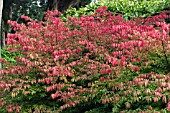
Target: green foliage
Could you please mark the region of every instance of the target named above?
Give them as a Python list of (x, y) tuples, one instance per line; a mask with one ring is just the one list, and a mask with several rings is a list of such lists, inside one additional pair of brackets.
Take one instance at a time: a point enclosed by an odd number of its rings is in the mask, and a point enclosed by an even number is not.
[(122, 14), (122, 16), (126, 19), (130, 19), (134, 17), (146, 17), (150, 15), (154, 15), (157, 14), (163, 10), (169, 10), (170, 6), (170, 1), (168, 0), (148, 0), (150, 1), (144, 0), (101, 0), (101, 1), (94, 3), (92, 3), (88, 5), (85, 6), (87, 7), (83, 7), (77, 10), (76, 8), (72, 8), (67, 10), (66, 12), (66, 16), (71, 16), (80, 17), (82, 15), (87, 15), (94, 14), (94, 11), (99, 7), (103, 6), (107, 6), (109, 8), (106, 10), (113, 12), (115, 14)]
[(37, 1), (33, 0), (14, 0), (13, 4), (12, 5), (13, 10), (11, 11), (13, 11), (12, 20), (15, 20), (21, 23), (24, 21), (21, 19), (20, 18), (21, 15), (25, 15), (31, 17), (32, 19), (36, 19), (40, 21), (42, 20), (44, 15), (44, 11), (46, 11), (47, 4), (45, 3), (40, 5), (41, 1), (42, 0), (35, 0)]
[(2, 58), (3, 58), (7, 61), (14, 64), (16, 63), (15, 58), (16, 56), (20, 56), (22, 55), (18, 52), (14, 52), (12, 53), (7, 50), (4, 48), (2, 50)]

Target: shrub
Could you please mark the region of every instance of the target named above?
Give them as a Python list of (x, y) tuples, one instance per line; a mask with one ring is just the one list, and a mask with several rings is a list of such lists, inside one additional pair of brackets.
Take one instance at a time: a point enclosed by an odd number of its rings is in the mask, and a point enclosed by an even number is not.
[(138, 111), (142, 110), (153, 109), (157, 110), (157, 105), (159, 105), (158, 110), (169, 110), (169, 74), (165, 75), (149, 72), (146, 74), (141, 74), (139, 64), (145, 66), (149, 64), (147, 57), (160, 55), (160, 58), (167, 60), (167, 68), (169, 65), (168, 57), (169, 53), (169, 29), (170, 25), (163, 21), (169, 17), (170, 12), (162, 12), (157, 16), (140, 19), (126, 21), (119, 15), (114, 15), (110, 12), (106, 12), (107, 8), (106, 6), (97, 9), (95, 15), (83, 16), (79, 18), (73, 18), (69, 17), (67, 23), (55, 16), (61, 14), (57, 11), (52, 12), (50, 11), (46, 12), (46, 22), (40, 22), (33, 20), (25, 16), (21, 17), (29, 22), (26, 24), (19, 24), (13, 21), (9, 21), (9, 24), (16, 30), (16, 34), (8, 34), (7, 44), (10, 45), (7, 49), (12, 53), (18, 52), (22, 55), (15, 58), (17, 64), (12, 64), (3, 59), (0, 60), (7, 67), (0, 70), (0, 88), (3, 93), (0, 103), (2, 113), (6, 111), (11, 112), (48, 112), (52, 111), (59, 112), (74, 112), (75, 108), (78, 112), (91, 111), (89, 110), (99, 111), (94, 108), (100, 107), (115, 112), (123, 112), (137, 110), (139, 107)]
[(107, 10), (112, 12), (114, 14), (122, 14), (122, 16), (126, 19), (130, 19), (134, 17), (145, 17), (145, 18), (149, 16), (150, 15), (154, 15), (159, 13), (164, 10), (169, 10), (170, 4), (169, 0), (148, 0), (150, 1), (144, 0), (108, 0), (101, 0), (101, 1), (94, 3), (92, 3), (88, 5), (86, 5), (86, 7), (79, 8), (78, 10), (75, 8), (68, 9), (66, 12), (66, 16), (71, 16), (80, 17), (80, 15), (87, 15), (94, 14), (94, 11), (99, 7), (103, 6), (107, 6), (108, 8)]

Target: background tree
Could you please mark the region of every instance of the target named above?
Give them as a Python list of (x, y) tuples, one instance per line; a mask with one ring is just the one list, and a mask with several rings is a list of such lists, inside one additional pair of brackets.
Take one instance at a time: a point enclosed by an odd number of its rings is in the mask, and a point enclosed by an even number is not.
[(69, 8), (74, 7), (80, 8), (78, 7), (84, 6), (90, 3), (92, 1), (90, 0), (48, 0), (47, 5), (47, 10), (51, 10), (58, 9), (60, 12), (65, 13), (63, 12)]
[(15, 0), (5, 0), (3, 3), (2, 18), (2, 31), (3, 29), (2, 36), (2, 46), (6, 45), (5, 44), (5, 40), (3, 39), (7, 36), (7, 32), (9, 31), (9, 24), (8, 26), (7, 21), (12, 19), (12, 5), (14, 1)]

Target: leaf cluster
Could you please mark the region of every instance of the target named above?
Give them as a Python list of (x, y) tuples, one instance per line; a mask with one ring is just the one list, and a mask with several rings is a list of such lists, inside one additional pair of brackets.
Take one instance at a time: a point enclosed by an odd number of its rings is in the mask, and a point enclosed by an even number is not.
[[(107, 6), (97, 8), (94, 15), (82, 16), (80, 18), (68, 17), (68, 21), (65, 22), (59, 17), (60, 13), (56, 9), (54, 12), (50, 11), (46, 12), (46, 20), (45, 22), (34, 20), (26, 16), (21, 16), (28, 23), (24, 24), (20, 24), (14, 21), (7, 22), (17, 31), (13, 34), (8, 34), (7, 43), (8, 44), (7, 49), (12, 54), (19, 52), (20, 56), (15, 57), (15, 64), (9, 62), (4, 59), (0, 59), (0, 61), (7, 67), (0, 70), (0, 90), (2, 93), (0, 100), (0, 110), (3, 112), (59, 112), (98, 112), (105, 111), (117, 113), (118, 112), (140, 112), (152, 110), (163, 111), (170, 111), (170, 100), (169, 93), (170, 87), (169, 60), (170, 52), (169, 40), (170, 42), (169, 32), (170, 24), (165, 23), (165, 19), (169, 19), (170, 11), (162, 12), (158, 15), (149, 17), (144, 19), (138, 18), (127, 21), (119, 15), (114, 15), (107, 11)], [(161, 72), (153, 71), (159, 69), (166, 69)]]
[(68, 9), (66, 12), (66, 16), (71, 16), (80, 17), (82, 15), (87, 15), (94, 14), (95, 10), (99, 7), (103, 6), (107, 6), (108, 8), (107, 10), (113, 13), (114, 14), (122, 14), (123, 17), (128, 20), (129, 19), (136, 17), (145, 17), (145, 18), (149, 16), (150, 15), (155, 15), (159, 13), (164, 10), (169, 10), (170, 4), (169, 0), (148, 0), (150, 1), (146, 0), (106, 0), (102, 1), (102, 0), (101, 1), (89, 4), (84, 7), (79, 8), (78, 10), (75, 8)]

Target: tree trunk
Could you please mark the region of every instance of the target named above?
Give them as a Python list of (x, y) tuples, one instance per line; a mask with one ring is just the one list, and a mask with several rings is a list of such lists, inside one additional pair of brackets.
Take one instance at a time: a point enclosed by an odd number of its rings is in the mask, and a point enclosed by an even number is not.
[(62, 13), (65, 13), (63, 12), (67, 9), (75, 6), (81, 2), (81, 0), (48, 0), (48, 1), (47, 5), (48, 3), (47, 8), (48, 6), (47, 10), (53, 10), (57, 9), (58, 10)]
[[(0, 59), (2, 56), (1, 57), (2, 45), (2, 25), (1, 27), (2, 23), (1, 25), (2, 18), (2, 14), (3, 4), (3, 0), (0, 0)], [(0, 62), (0, 70), (2, 68), (2, 64)]]
[(3, 3), (2, 18), (2, 47), (6, 46), (5, 45), (5, 38), (7, 37), (7, 33), (8, 33), (10, 28), (7, 22), (9, 22), (7, 21), (12, 19), (12, 5), (14, 0), (5, 0)]
[(63, 13), (65, 13), (63, 12), (69, 8), (71, 8), (75, 6), (81, 2), (80, 0), (59, 0), (58, 5), (57, 3), (58, 7), (57, 7), (60, 12)]

